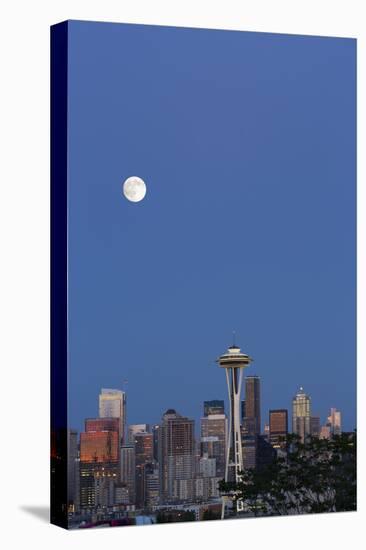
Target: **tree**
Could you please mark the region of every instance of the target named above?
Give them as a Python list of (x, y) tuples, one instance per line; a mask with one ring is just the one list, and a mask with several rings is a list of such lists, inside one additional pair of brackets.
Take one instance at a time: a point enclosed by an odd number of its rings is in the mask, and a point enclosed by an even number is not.
[(240, 499), (244, 501), (246, 510), (255, 515), (281, 515), (356, 510), (356, 432), (351, 434), (345, 433), (335, 436), (329, 440), (309, 437), (303, 445), (298, 436), (291, 434), (286, 439), (286, 445), (287, 451), (284, 456), (277, 457), (273, 463), (263, 467), (259, 470), (247, 469), (242, 472), (242, 478), (240, 483), (220, 481), (220, 490), (234, 501)]
[(190, 510), (167, 510), (165, 511), (159, 511), (156, 517), (156, 522), (159, 523), (185, 522), (188, 521), (195, 521), (195, 515), (194, 511)]

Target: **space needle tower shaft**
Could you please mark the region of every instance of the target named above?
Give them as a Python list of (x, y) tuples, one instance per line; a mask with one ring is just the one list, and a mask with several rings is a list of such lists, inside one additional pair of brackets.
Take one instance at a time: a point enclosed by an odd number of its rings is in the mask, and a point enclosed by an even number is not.
[[(241, 436), (240, 415), (241, 392), (244, 368), (248, 367), (252, 360), (247, 354), (242, 353), (239, 347), (233, 345), (222, 355), (217, 360), (221, 368), (225, 369), (230, 408), (229, 428), (226, 445), (225, 482), (229, 481), (240, 482), (241, 478), (240, 473), (243, 469), (243, 457)], [(237, 499), (236, 504), (238, 512), (243, 509), (243, 502)], [(225, 496), (223, 499), (222, 518), (225, 516)]]

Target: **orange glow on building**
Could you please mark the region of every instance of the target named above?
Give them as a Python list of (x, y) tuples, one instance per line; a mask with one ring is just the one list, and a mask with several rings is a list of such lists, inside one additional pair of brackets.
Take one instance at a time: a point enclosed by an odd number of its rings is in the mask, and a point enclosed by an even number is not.
[(106, 417), (101, 418), (89, 418), (85, 420), (85, 432), (95, 432), (112, 431), (119, 432), (120, 426), (120, 419), (111, 417), (112, 418)]
[(106, 462), (110, 463), (119, 461), (119, 435), (118, 431), (91, 431), (80, 434), (80, 461), (83, 462), (96, 463)]

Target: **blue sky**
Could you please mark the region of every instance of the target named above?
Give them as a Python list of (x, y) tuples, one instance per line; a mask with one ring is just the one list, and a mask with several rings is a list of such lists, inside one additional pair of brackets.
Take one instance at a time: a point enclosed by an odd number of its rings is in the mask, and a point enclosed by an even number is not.
[[(158, 422), (166, 408), (175, 408), (182, 414), (199, 419), (204, 399), (227, 398), (225, 376), (214, 361), (231, 343), (233, 329), (238, 343), (255, 361), (246, 372), (262, 377), (262, 419), (266, 422), (269, 408), (290, 408), (292, 398), (301, 384), (312, 397), (312, 410), (324, 421), (331, 405), (342, 410), (344, 429), (353, 429), (356, 421), (355, 286), (355, 66), (356, 41), (349, 39), (310, 37), (71, 21), (69, 27), (69, 424), (81, 430), (84, 418), (97, 415), (97, 397), (101, 387), (121, 387), (123, 378), (128, 380), (128, 423)], [(130, 203), (122, 197), (122, 180), (135, 174), (147, 181), (147, 197), (140, 203)]]

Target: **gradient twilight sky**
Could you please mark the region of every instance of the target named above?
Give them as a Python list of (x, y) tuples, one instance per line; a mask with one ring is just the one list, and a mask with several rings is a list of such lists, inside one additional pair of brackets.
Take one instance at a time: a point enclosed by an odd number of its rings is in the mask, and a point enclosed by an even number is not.
[[(205, 399), (227, 398), (225, 376), (214, 360), (230, 346), (234, 329), (238, 345), (255, 360), (246, 373), (260, 375), (262, 387), (262, 424), (268, 420), (268, 408), (291, 408), (291, 399), (301, 384), (312, 399), (312, 413), (320, 415), (322, 424), (332, 405), (342, 410), (344, 429), (353, 430), (356, 421), (355, 280), (355, 186), (356, 182), (355, 129), (356, 40), (347, 39), (71, 21), (69, 29), (69, 425), (82, 430), (84, 418), (98, 414), (98, 393), (102, 387), (121, 388), (123, 378), (128, 380), (128, 423), (158, 422), (167, 407), (199, 420)], [(122, 195), (122, 181), (132, 174), (144, 178), (148, 189), (144, 202), (130, 203)]]

